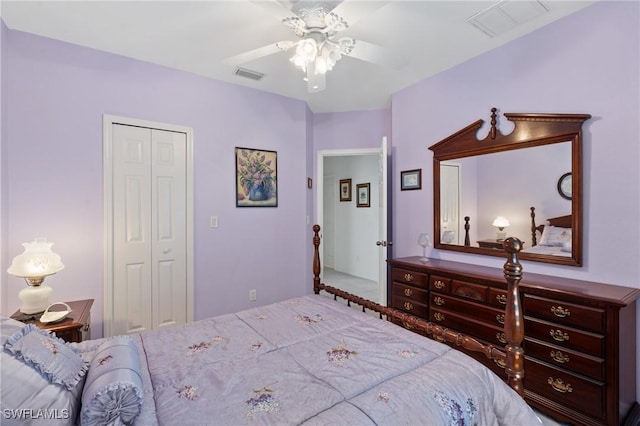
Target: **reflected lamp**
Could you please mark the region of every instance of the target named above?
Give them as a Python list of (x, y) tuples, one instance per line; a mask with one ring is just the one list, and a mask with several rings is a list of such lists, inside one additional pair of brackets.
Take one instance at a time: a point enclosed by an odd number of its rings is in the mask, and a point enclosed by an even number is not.
[(37, 238), (33, 240), (35, 241), (23, 243), (24, 252), (15, 257), (7, 271), (8, 273), (17, 277), (24, 278), (28, 286), (19, 292), (19, 297), (22, 303), (20, 311), (25, 314), (33, 314), (45, 311), (50, 304), (49, 299), (52, 293), (52, 288), (43, 284), (45, 277), (56, 273), (64, 268), (60, 256), (51, 250), (53, 243), (48, 242), (46, 238)]
[(497, 241), (501, 241), (505, 239), (506, 237), (506, 232), (504, 231), (505, 227), (511, 226), (509, 222), (506, 218), (502, 216), (499, 216), (494, 219), (492, 225), (497, 228)]

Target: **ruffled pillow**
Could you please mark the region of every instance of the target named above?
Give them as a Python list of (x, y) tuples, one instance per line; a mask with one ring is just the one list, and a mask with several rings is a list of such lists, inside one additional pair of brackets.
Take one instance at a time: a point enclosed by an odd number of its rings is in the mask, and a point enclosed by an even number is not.
[(550, 225), (546, 225), (543, 230), (539, 245), (544, 246), (548, 246), (561, 247), (567, 242), (571, 242), (572, 238), (572, 232), (571, 228), (556, 227)]
[(143, 397), (142, 378), (137, 349), (130, 337), (126, 336), (119, 336), (108, 340), (99, 347), (91, 361), (82, 396), (81, 425), (90, 425), (123, 424), (127, 425), (132, 424), (142, 409)]
[(32, 367), (42, 374), (50, 383), (63, 385), (70, 391), (81, 381), (87, 370), (88, 366), (72, 347), (63, 340), (54, 336), (48, 331), (39, 329), (33, 324), (29, 324), (8, 338), (4, 346), (5, 349), (19, 359)]

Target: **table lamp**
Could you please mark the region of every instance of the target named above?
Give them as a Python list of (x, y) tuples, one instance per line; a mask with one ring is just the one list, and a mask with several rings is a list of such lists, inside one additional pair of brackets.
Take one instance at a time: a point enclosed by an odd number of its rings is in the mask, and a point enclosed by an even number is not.
[(492, 225), (498, 228), (497, 235), (497, 241), (501, 241), (505, 239), (506, 235), (504, 228), (510, 226), (510, 223), (505, 217), (499, 216), (493, 221)]
[(37, 238), (31, 242), (23, 243), (24, 252), (14, 258), (11, 265), (7, 271), (11, 275), (24, 278), (29, 286), (19, 291), (19, 297), (22, 303), (20, 311), (25, 314), (33, 314), (45, 311), (50, 304), (49, 299), (52, 293), (52, 288), (42, 284), (46, 276), (52, 275), (64, 268), (60, 256), (51, 250), (53, 243), (47, 242), (46, 238)]

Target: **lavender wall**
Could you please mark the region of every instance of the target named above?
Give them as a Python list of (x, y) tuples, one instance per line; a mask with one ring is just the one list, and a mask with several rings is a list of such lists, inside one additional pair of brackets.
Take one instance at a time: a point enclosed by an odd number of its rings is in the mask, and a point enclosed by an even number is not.
[[(194, 132), (195, 317), (200, 318), (233, 311), (305, 293), (309, 285), (308, 262), (303, 247), (309, 236), (306, 231), (306, 190), (309, 111), (303, 102), (217, 81), (81, 47), (15, 31), (8, 31), (7, 53), (8, 69), (7, 84), (3, 84), (9, 107), (3, 113), (6, 117), (8, 164), (8, 190), (3, 192), (3, 202), (7, 202), (9, 231), (5, 245), (12, 257), (20, 252), (22, 242), (37, 237), (46, 237), (55, 243), (54, 249), (62, 256), (66, 269), (46, 281), (54, 288), (54, 300), (93, 298), (94, 337), (100, 335), (103, 310), (103, 217), (102, 117), (104, 113), (192, 127)], [(278, 151), (279, 204), (278, 208), (236, 208), (234, 194), (234, 146), (253, 147)], [(9, 313), (18, 307), (17, 293), (23, 282), (10, 276), (8, 288), (9, 300), (5, 311)], [(209, 228), (209, 215), (219, 216), (219, 229)], [(258, 301), (250, 304), (249, 289), (257, 289)]]
[[(0, 271), (5, 271), (8, 267), (8, 258), (6, 242), (6, 238), (8, 230), (8, 205), (2, 194), (7, 194), (8, 182), (7, 175), (8, 163), (6, 135), (7, 126), (5, 120), (7, 95), (6, 97), (7, 63), (6, 57), (7, 55), (6, 43), (8, 30), (4, 23), (0, 18)], [(6, 273), (0, 273), (0, 312), (4, 312), (7, 307), (8, 290), (7, 277)]]
[[(432, 156), (427, 147), (480, 118), (488, 121), (491, 107), (498, 107), (501, 112), (542, 112), (589, 113), (594, 117), (584, 124), (584, 266), (580, 268), (547, 265), (531, 262), (524, 263), (524, 270), (640, 288), (640, 224), (640, 182), (638, 168), (640, 153), (638, 118), (640, 114), (640, 37), (640, 2), (600, 2), (540, 30), (395, 94), (393, 98), (393, 138), (395, 147), (394, 168), (399, 170), (422, 167), (425, 180), (422, 191), (400, 192), (396, 183), (394, 202), (396, 256), (417, 255), (419, 250), (414, 241), (423, 229), (433, 230)], [(434, 250), (434, 255), (442, 258), (501, 267), (504, 260), (498, 258), (466, 255)]]

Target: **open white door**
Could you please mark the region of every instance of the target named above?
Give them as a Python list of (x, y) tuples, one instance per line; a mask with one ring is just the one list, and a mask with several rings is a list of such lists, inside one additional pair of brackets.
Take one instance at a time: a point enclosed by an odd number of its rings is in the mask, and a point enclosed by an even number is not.
[(388, 147), (387, 137), (383, 137), (382, 142), (380, 157), (379, 208), (379, 225), (378, 240), (376, 244), (380, 247), (379, 252), (379, 278), (380, 300), (382, 305), (387, 305), (387, 261), (388, 255), (391, 251), (392, 242), (388, 239), (388, 207), (389, 203), (387, 186), (389, 154)]

